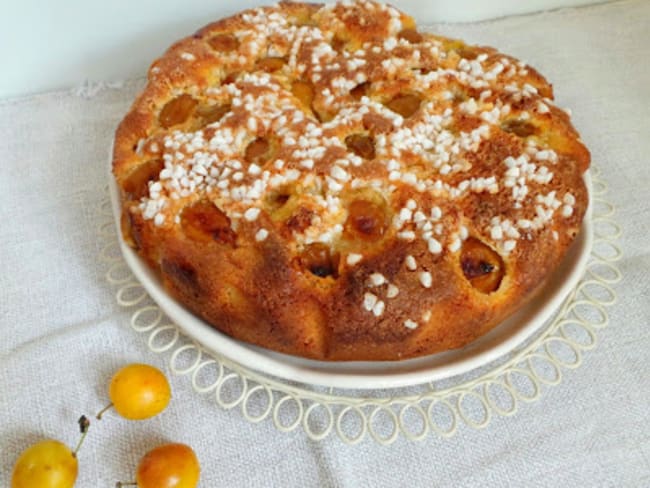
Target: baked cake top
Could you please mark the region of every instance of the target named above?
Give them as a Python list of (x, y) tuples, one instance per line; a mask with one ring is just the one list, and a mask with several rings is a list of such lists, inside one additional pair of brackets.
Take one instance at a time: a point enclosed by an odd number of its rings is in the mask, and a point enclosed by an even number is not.
[[(224, 242), (238, 238), (254, 246), (270, 239), (279, 240), (306, 270), (319, 277), (336, 277), (380, 253), (386, 240), (396, 239), (414, 247), (405, 262), (425, 289), (433, 284), (429, 263), (459, 251), (464, 243), (487, 243), (499, 256), (462, 262), (462, 271), (477, 288), (488, 294), (498, 288), (501, 276), (481, 282), (485, 269), (526, 253), (526, 246), (549, 230), (553, 240), (570, 242), (579, 227), (587, 197), (583, 187), (576, 188), (576, 178), (588, 168), (589, 156), (565, 112), (554, 104), (551, 85), (531, 67), (497, 51), (417, 31), (413, 20), (393, 7), (370, 0), (323, 5), (285, 3), (253, 9), (212, 24), (171, 47), (149, 70), (149, 83), (118, 130), (113, 169), (132, 209), (158, 229), (179, 228), (200, 240), (201, 231)], [(382, 316), (399, 290), (379, 268), (367, 276), (367, 288), (357, 305), (375, 317)], [(406, 328), (415, 329), (422, 317), (412, 316), (402, 322)]]

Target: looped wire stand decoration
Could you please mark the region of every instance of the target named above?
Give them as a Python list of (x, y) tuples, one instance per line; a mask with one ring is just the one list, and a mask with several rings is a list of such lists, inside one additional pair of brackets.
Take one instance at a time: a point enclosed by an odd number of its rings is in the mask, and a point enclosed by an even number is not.
[(110, 202), (107, 196), (101, 206), (102, 222), (98, 230), (104, 245), (99, 256), (107, 266), (106, 279), (114, 288), (117, 303), (131, 312), (130, 327), (144, 337), (151, 352), (165, 355), (174, 374), (187, 377), (197, 394), (212, 396), (223, 410), (239, 408), (244, 418), (254, 423), (270, 420), (279, 431), (288, 432), (301, 428), (312, 440), (321, 440), (334, 433), (346, 444), (356, 444), (369, 435), (380, 444), (391, 444), (401, 435), (410, 440), (421, 440), (431, 434), (452, 437), (462, 423), (477, 429), (486, 427), (494, 415), (507, 416), (515, 414), (521, 404), (539, 399), (544, 387), (559, 385), (564, 373), (581, 365), (584, 354), (596, 347), (598, 331), (608, 325), (607, 309), (617, 301), (613, 287), (622, 277), (615, 263), (621, 258), (621, 249), (616, 245), (622, 229), (614, 220), (615, 207), (605, 199), (607, 185), (597, 168), (591, 168), (593, 187), (592, 194), (594, 239), (585, 273), (552, 318), (532, 337), (501, 358), (466, 374), (410, 387), (378, 390), (355, 390), (323, 387), (293, 382), (256, 372), (207, 350), (184, 335), (164, 314), (133, 275), (121, 255)]

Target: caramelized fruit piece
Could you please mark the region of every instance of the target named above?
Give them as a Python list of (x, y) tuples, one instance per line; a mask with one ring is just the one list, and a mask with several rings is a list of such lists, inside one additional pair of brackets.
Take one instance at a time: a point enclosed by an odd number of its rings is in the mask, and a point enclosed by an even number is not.
[(453, 97), (453, 101), (457, 103), (461, 103), (465, 101), (469, 98), (467, 92), (463, 89), (458, 87), (451, 90), (452, 92)]
[(392, 111), (397, 113), (405, 118), (411, 117), (419, 108), (422, 100), (419, 96), (412, 94), (402, 94), (397, 96), (385, 104), (386, 107)]
[(241, 73), (239, 72), (231, 72), (222, 80), (222, 84), (225, 85), (235, 83), (237, 79)]
[(351, 134), (345, 138), (345, 143), (349, 151), (350, 151), (360, 157), (367, 159), (374, 159), (375, 153), (374, 139), (370, 136), (362, 134)]
[(167, 102), (159, 114), (159, 122), (162, 127), (168, 128), (186, 121), (193, 113), (198, 103), (198, 101), (188, 94), (183, 94)]
[(370, 112), (363, 115), (363, 122), (364, 128), (374, 134), (388, 133), (394, 128), (393, 124), (391, 120), (373, 112)]
[(120, 225), (122, 236), (126, 243), (131, 247), (135, 249), (140, 249), (140, 241), (139, 237), (135, 231), (134, 226), (133, 217), (128, 208), (124, 208), (121, 214), (120, 221)]
[(419, 66), (421, 67), (411, 68), (411, 69), (413, 72), (418, 73), (422, 75), (425, 75), (431, 72), (432, 71), (430, 67), (426, 66)]
[(196, 270), (190, 265), (184, 262), (179, 262), (171, 259), (163, 258), (161, 262), (161, 270), (172, 282), (181, 287), (190, 289), (196, 295), (198, 295), (200, 291), (200, 287)]
[(387, 229), (387, 221), (386, 214), (383, 208), (379, 204), (366, 200), (358, 199), (351, 202), (348, 207), (348, 216), (344, 225), (344, 235), (354, 238), (359, 237), (365, 240), (372, 241), (380, 239)]
[(297, 190), (294, 186), (289, 185), (274, 189), (267, 194), (265, 198), (265, 209), (270, 216), (272, 220), (280, 225), (287, 225), (287, 223), (299, 210), (300, 206), (300, 198), (298, 197)]
[(413, 29), (405, 29), (401, 31), (397, 34), (398, 39), (403, 39), (413, 44), (419, 43), (423, 41), (423, 37), (417, 30)]
[(272, 150), (271, 143), (265, 138), (257, 138), (249, 143), (245, 150), (244, 157), (247, 162), (262, 165), (270, 159), (272, 155)]
[(291, 197), (292, 193), (290, 189), (286, 188), (271, 191), (266, 199), (266, 202), (269, 207), (271, 211), (276, 211), (280, 209), (285, 206)]
[(283, 68), (285, 64), (285, 59), (280, 57), (266, 57), (268, 58), (263, 58), (257, 61), (255, 65), (255, 69), (262, 70), (268, 72), (274, 72), (279, 70)]
[(213, 241), (234, 246), (236, 239), (236, 234), (231, 228), (230, 223), (230, 219), (216, 206), (211, 202), (207, 200), (199, 200), (199, 201), (187, 207), (182, 211), (181, 218), (181, 225), (186, 236), (193, 240), (201, 242), (209, 242)]
[(478, 52), (475, 50), (468, 46), (463, 46), (456, 49), (455, 50), (458, 55), (462, 58), (469, 60), (474, 60), (478, 56)]
[(234, 51), (238, 49), (240, 44), (238, 39), (234, 35), (230, 34), (217, 34), (208, 40), (208, 44), (214, 49), (220, 52), (226, 53)]
[(313, 243), (306, 246), (299, 257), (299, 261), (300, 265), (314, 275), (323, 278), (330, 276), (337, 277), (338, 263), (340, 257), (336, 254), (332, 255), (329, 246), (322, 243)]
[(298, 232), (302, 232), (310, 226), (315, 213), (311, 210), (307, 208), (300, 206), (291, 216), (286, 223), (287, 228), (292, 231)]
[(332, 49), (335, 51), (339, 52), (343, 51), (344, 48), (347, 42), (347, 41), (336, 35), (332, 38), (331, 45)]
[(206, 125), (219, 121), (225, 115), (231, 110), (231, 104), (217, 104), (215, 105), (211, 105), (199, 106), (197, 109), (197, 114), (199, 115)]
[(499, 287), (505, 272), (503, 260), (492, 248), (475, 238), (469, 238), (464, 241), (461, 251), (460, 258), (461, 268), (465, 276), (470, 282), (472, 286), (483, 293), (487, 294), (496, 291)]
[(302, 103), (304, 107), (311, 109), (312, 104), (314, 97), (314, 88), (312, 83), (303, 81), (293, 81), (291, 88), (292, 94)]
[(350, 94), (354, 99), (358, 101), (364, 96), (368, 96), (370, 90), (371, 82), (364, 82), (357, 85), (351, 89)]
[(527, 137), (533, 135), (537, 133), (537, 128), (531, 123), (527, 121), (519, 119), (511, 119), (504, 121), (501, 125), (501, 129), (508, 133), (512, 133), (520, 137)]
[(321, 122), (326, 122), (331, 121), (335, 114), (334, 112), (330, 112), (327, 108), (319, 107), (312, 106), (312, 110), (317, 120)]
[(444, 47), (444, 49), (448, 51), (453, 51), (457, 52), (462, 49), (466, 47), (465, 43), (463, 41), (452, 39), (444, 39), (442, 40)]
[(307, 8), (303, 11), (300, 12), (293, 18), (291, 23), (292, 25), (301, 26), (307, 25), (308, 26), (314, 26), (318, 24), (313, 20), (312, 15), (317, 11), (317, 7), (312, 4), (307, 4)]
[(131, 171), (131, 172), (122, 184), (123, 190), (128, 194), (130, 198), (138, 200), (148, 194), (148, 185), (149, 181), (156, 179), (164, 167), (164, 163), (162, 159), (153, 159), (141, 164)]

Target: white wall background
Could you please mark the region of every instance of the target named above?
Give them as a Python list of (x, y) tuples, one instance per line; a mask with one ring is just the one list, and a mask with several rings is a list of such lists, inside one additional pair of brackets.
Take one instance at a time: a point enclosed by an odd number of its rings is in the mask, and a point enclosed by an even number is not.
[[(150, 62), (163, 52), (173, 41), (189, 34), (210, 21), (246, 8), (275, 2), (265, 0), (113, 0), (97, 2), (86, 0), (0, 0), (0, 58), (2, 69), (0, 77), (0, 98), (73, 86), (87, 79), (109, 81), (143, 76)], [(419, 23), (442, 22), (464, 22), (561, 7), (597, 3), (599, 0), (391, 0), (392, 4), (414, 16)]]

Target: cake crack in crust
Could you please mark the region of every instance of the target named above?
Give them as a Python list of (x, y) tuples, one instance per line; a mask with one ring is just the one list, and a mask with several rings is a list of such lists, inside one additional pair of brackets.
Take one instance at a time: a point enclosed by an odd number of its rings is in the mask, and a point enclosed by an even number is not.
[(324, 360), (397, 360), (457, 348), (483, 335), (527, 301), (559, 263), (580, 229), (589, 199), (583, 178), (591, 159), (566, 113), (554, 103), (551, 85), (534, 68), (494, 49), (418, 31), (412, 18), (390, 6), (368, 0), (324, 5), (287, 2), (245, 11), (209, 25), (175, 44), (149, 68), (148, 83), (117, 129), (112, 169), (121, 190), (123, 237), (159, 275), (168, 291), (202, 318), (233, 337), (285, 353)]

